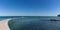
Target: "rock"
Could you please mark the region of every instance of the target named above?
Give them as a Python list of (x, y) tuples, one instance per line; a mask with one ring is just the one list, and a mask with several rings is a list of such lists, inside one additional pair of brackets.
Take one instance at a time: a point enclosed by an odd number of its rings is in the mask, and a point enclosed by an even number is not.
[(60, 17), (60, 14), (57, 16)]

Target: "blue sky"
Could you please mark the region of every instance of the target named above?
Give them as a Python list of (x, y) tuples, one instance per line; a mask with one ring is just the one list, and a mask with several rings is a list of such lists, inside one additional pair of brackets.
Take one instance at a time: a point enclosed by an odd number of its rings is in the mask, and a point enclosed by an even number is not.
[(55, 16), (60, 13), (60, 0), (0, 0), (0, 16)]

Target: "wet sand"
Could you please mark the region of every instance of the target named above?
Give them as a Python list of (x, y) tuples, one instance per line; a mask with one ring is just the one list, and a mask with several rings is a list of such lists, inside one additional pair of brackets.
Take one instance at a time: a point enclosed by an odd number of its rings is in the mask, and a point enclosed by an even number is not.
[(8, 21), (12, 19), (6, 19), (1, 21), (0, 22), (0, 30), (10, 30), (8, 25)]

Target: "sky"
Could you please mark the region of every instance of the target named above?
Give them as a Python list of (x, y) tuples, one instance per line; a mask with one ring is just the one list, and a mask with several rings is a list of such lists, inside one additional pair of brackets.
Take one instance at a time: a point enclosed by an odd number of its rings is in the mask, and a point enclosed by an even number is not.
[(59, 14), (60, 14), (60, 0), (0, 0), (0, 16), (55, 16)]

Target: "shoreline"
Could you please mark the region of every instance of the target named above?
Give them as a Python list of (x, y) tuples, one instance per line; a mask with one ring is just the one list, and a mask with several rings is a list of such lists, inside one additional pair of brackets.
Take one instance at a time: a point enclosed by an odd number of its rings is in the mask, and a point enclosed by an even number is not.
[(7, 19), (0, 21), (0, 30), (10, 30), (9, 26), (8, 25), (8, 21), (12, 19), (10, 18), (11, 19)]

